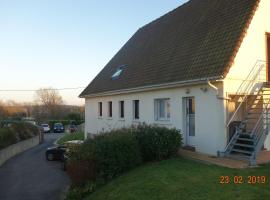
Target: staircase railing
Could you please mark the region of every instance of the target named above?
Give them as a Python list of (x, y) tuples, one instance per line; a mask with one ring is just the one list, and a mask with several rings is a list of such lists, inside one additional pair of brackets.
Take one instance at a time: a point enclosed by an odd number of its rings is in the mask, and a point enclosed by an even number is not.
[(235, 118), (237, 115), (240, 109), (243, 104), (247, 99), (250, 94), (254, 94), (255, 95), (259, 92), (263, 82), (265, 82), (265, 76), (266, 78), (265, 70), (266, 62), (262, 60), (257, 60), (256, 62), (245, 79), (242, 82), (236, 92), (235, 95), (241, 95), (243, 96), (238, 106), (233, 114), (227, 123), (227, 127), (229, 127), (230, 123), (235, 120)]
[(255, 148), (253, 153), (251, 157), (251, 163), (255, 163), (256, 157), (257, 155), (260, 151), (268, 134), (269, 130), (269, 119), (270, 101), (268, 98), (267, 102), (264, 102), (264, 105), (263, 112), (260, 117), (253, 130), (252, 133), (251, 137), (255, 139), (254, 144)]

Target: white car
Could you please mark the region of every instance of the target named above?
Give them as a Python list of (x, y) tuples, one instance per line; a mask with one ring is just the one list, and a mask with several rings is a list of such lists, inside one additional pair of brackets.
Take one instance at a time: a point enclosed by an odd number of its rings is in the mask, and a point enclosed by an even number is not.
[(41, 124), (42, 129), (43, 127), (43, 132), (45, 133), (49, 133), (50, 131), (50, 126), (47, 124)]

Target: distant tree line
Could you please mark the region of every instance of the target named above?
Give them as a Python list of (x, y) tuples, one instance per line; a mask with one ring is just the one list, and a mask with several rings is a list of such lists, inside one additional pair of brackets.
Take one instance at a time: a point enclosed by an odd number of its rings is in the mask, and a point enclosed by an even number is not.
[(42, 88), (36, 92), (34, 97), (34, 101), (30, 103), (20, 103), (13, 101), (9, 101), (5, 102), (0, 100), (0, 120), (9, 119), (20, 119), (28, 117), (34, 118), (38, 122), (42, 123), (51, 120), (69, 120), (84, 121), (84, 106), (65, 105), (61, 96), (58, 91), (51, 88)]

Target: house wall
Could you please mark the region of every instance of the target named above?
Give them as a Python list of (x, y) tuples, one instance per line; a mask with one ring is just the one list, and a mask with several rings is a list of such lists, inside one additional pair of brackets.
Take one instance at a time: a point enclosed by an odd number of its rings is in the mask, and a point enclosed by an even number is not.
[[(240, 85), (246, 78), (249, 73), (255, 65), (258, 60), (266, 61), (266, 33), (270, 33), (270, 25), (269, 21), (270, 17), (270, 0), (261, 0), (258, 8), (253, 18), (245, 36), (237, 54), (233, 64), (229, 72), (224, 80), (224, 86), (225, 96), (229, 96), (229, 94), (235, 94)], [(260, 78), (262, 82), (266, 81), (266, 70), (265, 68), (263, 73), (262, 71)], [(265, 147), (270, 151), (270, 137), (268, 137), (265, 143)]]
[[(125, 95), (120, 95), (92, 98), (86, 99), (86, 106), (85, 119), (87, 119), (85, 123), (85, 134), (95, 134), (112, 129), (126, 126), (127, 127), (133, 124), (138, 124), (138, 122), (144, 122), (148, 124), (156, 124), (172, 128), (174, 127), (181, 130), (184, 138), (184, 142), (186, 142), (185, 132), (184, 134), (183, 99), (185, 97), (195, 97), (195, 108), (196, 112), (195, 117), (195, 132), (194, 143), (197, 151), (209, 154), (216, 155), (217, 151), (224, 150), (227, 141), (224, 123), (225, 118), (224, 111), (224, 101), (217, 98), (217, 92), (206, 84), (192, 87), (178, 88), (154, 91), (127, 94)], [(162, 121), (155, 121), (154, 108), (154, 100), (160, 98), (170, 98), (171, 106), (171, 116), (170, 121), (166, 122)], [(136, 121), (133, 120), (133, 108), (132, 101), (135, 100), (140, 100), (140, 120)], [(119, 119), (119, 105), (118, 101), (125, 101), (125, 120)], [(113, 118), (107, 118), (108, 101), (112, 101), (113, 107)], [(98, 102), (102, 102), (103, 108), (103, 118), (98, 117)], [(207, 88), (206, 92), (201, 90), (202, 87)], [(186, 93), (187, 89), (189, 89), (190, 93)]]
[[(258, 8), (253, 18), (245, 36), (236, 56), (233, 64), (231, 67), (229, 72), (226, 77), (224, 81), (224, 86), (225, 90), (228, 94), (231, 93), (235, 93), (239, 87), (243, 80), (245, 80), (247, 76), (258, 60), (266, 61), (266, 33), (270, 33), (270, 25), (269, 21), (270, 17), (270, 0), (261, 0)], [(262, 75), (262, 79), (266, 80), (266, 74)]]

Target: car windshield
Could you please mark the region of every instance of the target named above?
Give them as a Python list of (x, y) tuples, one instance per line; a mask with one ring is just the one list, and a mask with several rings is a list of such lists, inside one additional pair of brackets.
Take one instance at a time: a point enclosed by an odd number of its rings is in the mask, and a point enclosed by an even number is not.
[(43, 124), (40, 126), (44, 127), (48, 127), (50, 125), (46, 124)]

